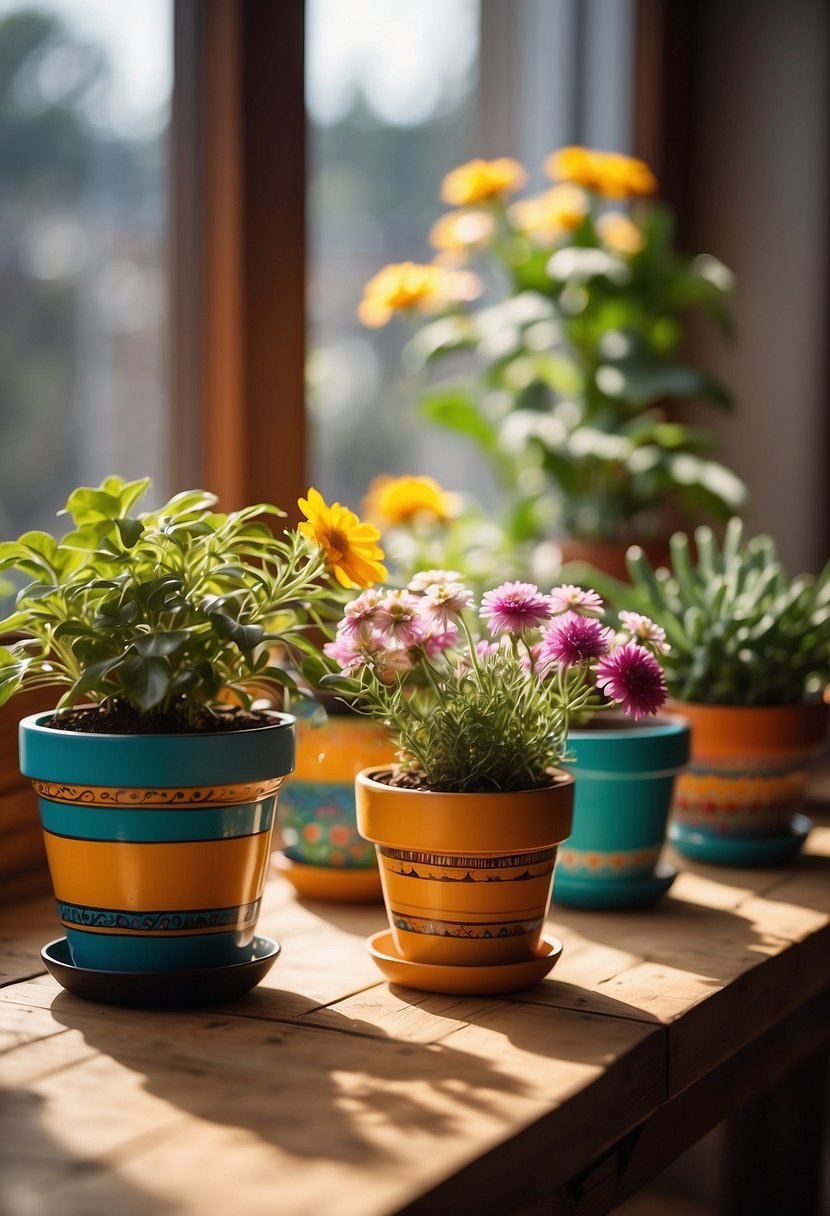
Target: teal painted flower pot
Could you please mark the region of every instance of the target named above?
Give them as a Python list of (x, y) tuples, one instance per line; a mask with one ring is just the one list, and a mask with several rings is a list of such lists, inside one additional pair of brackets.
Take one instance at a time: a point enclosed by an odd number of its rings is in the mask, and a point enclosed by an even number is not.
[(105, 971), (148, 972), (210, 967), (249, 962), (269, 861), (278, 792), (294, 763), (294, 718), (272, 712), (269, 726), (186, 735), (105, 735), (56, 730), (43, 724), (51, 714), (27, 716), (20, 724), (20, 767), (37, 792), (46, 852), (60, 919), (75, 966)]
[(569, 747), (575, 759), (564, 767), (576, 777), (572, 835), (559, 847), (552, 899), (562, 905), (586, 908), (618, 908), (639, 906), (651, 902), (668, 889), (677, 873), (660, 862), (676, 775), (689, 762), (690, 728), (682, 718), (662, 717), (637, 724), (615, 714), (606, 714), (587, 727), (569, 732)]

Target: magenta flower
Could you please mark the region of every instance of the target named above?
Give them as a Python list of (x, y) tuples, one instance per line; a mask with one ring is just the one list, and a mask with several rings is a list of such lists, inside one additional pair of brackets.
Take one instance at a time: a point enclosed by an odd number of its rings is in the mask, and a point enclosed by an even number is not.
[(656, 658), (642, 646), (630, 640), (601, 659), (597, 667), (597, 686), (611, 699), (620, 703), (625, 713), (637, 720), (646, 714), (655, 714), (666, 699), (667, 693), (663, 672)]
[(613, 636), (613, 631), (603, 626), (594, 618), (580, 615), (574, 612), (569, 612), (554, 618), (543, 633), (539, 651), (539, 667), (544, 674), (554, 662), (566, 668), (579, 665), (606, 655)]
[(445, 630), (434, 629), (427, 633), (422, 643), (425, 654), (431, 660), (435, 659), (439, 654), (457, 645), (459, 632), (456, 627), (452, 626)]
[(620, 611), (619, 618), (623, 626), (632, 636), (633, 640), (638, 641), (649, 648), (656, 654), (667, 654), (670, 648), (667, 642), (665, 630), (646, 616), (632, 611)]
[(369, 645), (362, 641), (345, 630), (339, 630), (334, 640), (324, 644), (323, 651), (327, 656), (335, 660), (344, 672), (352, 675), (369, 661)]
[(497, 643), (482, 639), (476, 643), (475, 648), (476, 656), (480, 659), (486, 660), (496, 656), (499, 652), (500, 648)]
[(355, 638), (367, 637), (371, 630), (376, 611), (382, 599), (382, 593), (377, 590), (370, 589), (365, 591), (352, 601), (345, 607), (343, 619), (337, 629)]
[(517, 636), (537, 628), (550, 619), (551, 613), (550, 597), (540, 593), (538, 587), (532, 584), (517, 582), (508, 582), (484, 595), (479, 615), (485, 620), (489, 619), (488, 627), (493, 636), (506, 632)]
[(586, 615), (602, 615), (603, 607), (603, 602), (596, 591), (582, 588), (568, 584), (564, 584), (552, 589), (550, 596), (553, 615), (570, 611), (576, 611)]

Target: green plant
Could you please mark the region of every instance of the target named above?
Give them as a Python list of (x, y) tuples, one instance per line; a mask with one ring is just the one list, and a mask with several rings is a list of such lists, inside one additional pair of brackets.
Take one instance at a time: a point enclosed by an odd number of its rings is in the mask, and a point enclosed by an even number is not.
[[(707, 429), (684, 420), (676, 403), (693, 398), (723, 409), (731, 404), (729, 394), (710, 374), (683, 361), (682, 346), (689, 314), (701, 310), (729, 333), (732, 275), (714, 256), (687, 257), (675, 248), (673, 215), (668, 207), (645, 197), (658, 186), (646, 165), (632, 158), (571, 147), (549, 157), (545, 169), (558, 184), (542, 195), (510, 203), (527, 174), (513, 161), (474, 161), (453, 171), (444, 181), (443, 198), (458, 206), (438, 221), (430, 234), (441, 264), (387, 266), (367, 284), (359, 314), (367, 326), (385, 324), (396, 311), (408, 314), (420, 327), (403, 352), (406, 369), (415, 377), (428, 377), (440, 363), (451, 366), (451, 375), (424, 388), (419, 399), (422, 418), (466, 437), (490, 464), (507, 502), (505, 525), (514, 542), (549, 537), (554, 530), (585, 540), (633, 541), (665, 533), (675, 515), (723, 520), (744, 508), (748, 492), (740, 480), (713, 457), (714, 439)], [(481, 271), (476, 292), (474, 275), (460, 265)]]
[(670, 566), (654, 570), (636, 546), (627, 555), (632, 589), (619, 591), (627, 604), (649, 614), (664, 627), (671, 648), (664, 661), (666, 681), (671, 695), (681, 701), (727, 705), (767, 705), (796, 703), (822, 687), (830, 677), (830, 562), (818, 577), (808, 574), (792, 578), (786, 574), (773, 539), (765, 534), (747, 539), (742, 522), (735, 517), (728, 522), (720, 549), (709, 527), (699, 527), (694, 534), (695, 559), (687, 535), (677, 532), (670, 540)]
[[(315, 522), (275, 536), (265, 520), (283, 515), (276, 506), (260, 504), (227, 514), (214, 512), (215, 496), (200, 490), (181, 492), (156, 511), (137, 514), (132, 509), (149, 487), (149, 478), (128, 482), (113, 475), (96, 488), (79, 488), (72, 493), (65, 508), (75, 527), (59, 539), (37, 530), (0, 545), (0, 570), (12, 569), (33, 580), (19, 592), (13, 613), (0, 623), (0, 634), (18, 635), (0, 650), (0, 704), (19, 690), (46, 685), (66, 686), (58, 708), (69, 708), (82, 699), (107, 709), (125, 706), (139, 715), (163, 715), (188, 724), (231, 700), (248, 708), (255, 696), (275, 687), (297, 688), (291, 675), (271, 661), (277, 647), (299, 668), (319, 660), (318, 648), (305, 636), (308, 626), (339, 614), (330, 576), (354, 586), (344, 571), (362, 545), (377, 577), (385, 574), (372, 539), (378, 534), (336, 504), (329, 509), (317, 495)], [(325, 543), (328, 516), (336, 510), (343, 519), (336, 558), (331, 557)], [(355, 541), (351, 520), (364, 531)]]

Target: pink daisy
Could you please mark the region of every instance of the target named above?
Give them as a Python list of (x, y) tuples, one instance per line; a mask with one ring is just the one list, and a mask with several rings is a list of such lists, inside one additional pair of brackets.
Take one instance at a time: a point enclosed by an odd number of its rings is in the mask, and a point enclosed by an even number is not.
[(486, 660), (491, 658), (499, 653), (500, 648), (497, 643), (485, 639), (477, 642), (475, 646), (475, 653), (478, 658)]
[(424, 627), (420, 612), (420, 599), (404, 590), (387, 593), (381, 600), (374, 611), (373, 624), (386, 641), (405, 647), (415, 645), (422, 641), (424, 636)]
[(368, 645), (346, 631), (339, 630), (334, 640), (324, 644), (323, 651), (326, 655), (335, 660), (344, 672), (351, 674), (367, 664), (370, 651)]
[(646, 616), (632, 611), (620, 611), (619, 618), (623, 626), (632, 636), (633, 640), (641, 642), (658, 654), (666, 654), (671, 649), (667, 642), (665, 630)]
[(576, 611), (586, 615), (594, 615), (601, 616), (603, 611), (603, 601), (596, 591), (568, 584), (564, 584), (552, 589), (550, 596), (553, 615), (570, 611)]
[(597, 686), (611, 699), (621, 703), (624, 712), (637, 720), (646, 714), (655, 714), (666, 699), (667, 693), (663, 672), (657, 660), (648, 650), (631, 640), (601, 659), (597, 667)]
[(458, 640), (458, 629), (452, 626), (445, 630), (434, 629), (428, 632), (422, 643), (426, 656), (431, 660), (435, 658), (441, 653), (455, 646)]
[(434, 583), (428, 586), (420, 602), (422, 614), (426, 621), (440, 627), (445, 630), (454, 625), (463, 611), (473, 606), (474, 600), (473, 594), (459, 582), (449, 582), (445, 583)]
[(566, 669), (606, 655), (613, 636), (613, 631), (603, 626), (595, 619), (571, 611), (554, 619), (545, 630), (540, 643), (539, 658), (540, 667), (544, 672), (554, 661)]
[(373, 589), (368, 589), (347, 604), (344, 610), (344, 617), (337, 629), (354, 637), (367, 636), (371, 629), (374, 616), (383, 596), (383, 592)]
[(551, 598), (541, 593), (536, 585), (519, 582), (507, 582), (483, 596), (480, 616), (484, 619), (489, 619), (488, 628), (494, 636), (504, 632), (519, 635), (538, 627), (551, 618)]
[(408, 585), (408, 589), (415, 592), (423, 592), (433, 584), (461, 582), (462, 577), (461, 573), (456, 571), (435, 569), (415, 573)]

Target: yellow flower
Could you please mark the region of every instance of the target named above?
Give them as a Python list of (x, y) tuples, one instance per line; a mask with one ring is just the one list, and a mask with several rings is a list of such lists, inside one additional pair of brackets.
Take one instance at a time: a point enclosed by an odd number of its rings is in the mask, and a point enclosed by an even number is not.
[(620, 198), (653, 194), (657, 189), (657, 179), (647, 164), (641, 160), (621, 154), (605, 152), (571, 145), (549, 155), (545, 162), (545, 171), (555, 181), (566, 181), (582, 186), (610, 198)]
[(458, 167), (445, 176), (441, 189), (441, 199), (452, 206), (465, 206), (506, 193), (512, 193), (523, 187), (528, 177), (523, 166), (511, 158), (504, 157), (491, 160), (475, 159)]
[(382, 527), (390, 527), (411, 522), (418, 517), (432, 517), (442, 523), (458, 513), (459, 505), (458, 496), (443, 490), (435, 480), (427, 476), (403, 476), (398, 478), (382, 475), (372, 480), (363, 505), (363, 512)]
[(596, 225), (597, 231), (602, 241), (608, 248), (620, 253), (631, 254), (639, 252), (644, 247), (644, 240), (641, 230), (630, 218), (621, 212), (609, 211), (598, 218)]
[(552, 243), (565, 233), (579, 227), (589, 209), (588, 199), (583, 191), (574, 185), (566, 183), (554, 187), (543, 194), (515, 202), (510, 209), (510, 218), (517, 228), (547, 244)]
[(487, 244), (493, 234), (495, 226), (493, 216), (482, 210), (459, 210), (444, 214), (434, 223), (429, 233), (429, 241), (434, 248), (444, 251), (455, 251), (481, 247)]
[(298, 499), (298, 505), (308, 521), (298, 524), (299, 532), (322, 547), (328, 565), (340, 585), (347, 589), (354, 587), (371, 587), (374, 583), (385, 579), (388, 573), (382, 563), (384, 553), (377, 543), (380, 538), (379, 530), (371, 524), (361, 522), (355, 513), (338, 503), (329, 506), (315, 488), (309, 488), (307, 499)]
[(386, 265), (365, 285), (363, 297), (358, 307), (358, 317), (365, 326), (375, 328), (385, 325), (395, 313), (413, 308), (425, 313), (439, 312), (450, 304), (476, 298), (484, 289), (478, 277), (468, 272), (453, 271), (437, 265), (406, 262)]

